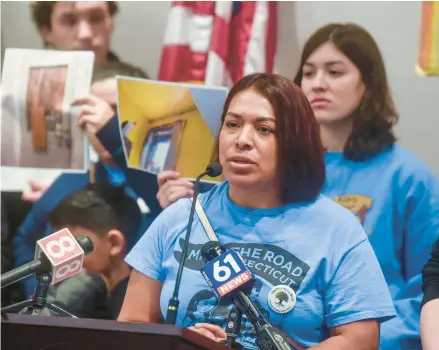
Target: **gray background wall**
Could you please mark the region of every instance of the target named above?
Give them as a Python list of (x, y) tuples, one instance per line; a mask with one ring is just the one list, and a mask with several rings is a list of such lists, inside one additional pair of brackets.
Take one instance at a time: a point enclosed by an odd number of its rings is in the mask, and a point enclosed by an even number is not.
[[(415, 153), (439, 175), (439, 77), (426, 79), (417, 76), (414, 71), (418, 50), (421, 14), (421, 2), (307, 2), (281, 2), (279, 14), (279, 53), (276, 62), (277, 72), (293, 78), (298, 64), (298, 55), (305, 40), (317, 27), (332, 21), (353, 21), (367, 28), (378, 42), (384, 56), (392, 89), (401, 118), (396, 129), (401, 144)], [(167, 15), (170, 5), (170, 1), (159, 1), (137, 2), (125, 1), (120, 3), (120, 13), (116, 21), (113, 45), (114, 50), (126, 60), (145, 69), (151, 76), (156, 77), (158, 69), (162, 41), (166, 25)], [(41, 41), (31, 22), (27, 2), (1, 2), (2, 56), (6, 47), (41, 48)]]

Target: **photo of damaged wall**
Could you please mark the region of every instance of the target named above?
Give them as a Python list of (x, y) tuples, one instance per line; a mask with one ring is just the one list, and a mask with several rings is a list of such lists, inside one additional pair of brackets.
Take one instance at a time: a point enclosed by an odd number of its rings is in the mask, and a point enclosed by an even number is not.
[[(70, 112), (63, 110), (68, 68), (67, 64), (41, 67), (29, 67), (24, 105), (20, 106), (21, 115), (18, 119), (11, 115), (10, 122), (19, 123), (19, 128), (12, 128), (2, 122), (2, 136), (11, 141), (2, 143), (2, 166), (41, 168), (72, 169), (76, 167), (75, 162), (82, 168), (84, 159), (73, 159), (73, 145), (76, 138), (82, 145), (83, 141), (78, 139), (83, 137), (78, 129), (71, 119)], [(14, 135), (6, 135), (5, 133), (14, 134), (14, 130), (20, 130)], [(19, 152), (10, 152), (14, 148)], [(3, 105), (3, 110), (9, 109)], [(78, 157), (78, 151), (74, 157)]]
[(29, 77), (27, 99), (27, 130), (32, 136), (25, 139), (28, 139), (28, 144), (35, 153), (41, 153), (52, 154), (64, 160), (69, 157), (68, 150), (71, 149), (71, 133), (69, 120), (63, 117), (61, 112), (66, 80), (67, 66), (60, 66), (57, 67), (31, 68)]

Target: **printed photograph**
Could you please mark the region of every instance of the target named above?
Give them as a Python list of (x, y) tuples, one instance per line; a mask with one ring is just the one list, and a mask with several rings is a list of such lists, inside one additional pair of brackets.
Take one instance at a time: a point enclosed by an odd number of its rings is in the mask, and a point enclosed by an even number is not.
[[(2, 138), (1, 161), (1, 167), (58, 169), (74, 171), (84, 171), (88, 165), (87, 158), (88, 143), (84, 133), (76, 124), (77, 111), (73, 113), (70, 103), (74, 98), (88, 94), (93, 62), (93, 56), (89, 56), (90, 60), (82, 62), (84, 70), (83, 75), (77, 75), (76, 71), (81, 63), (72, 64), (77, 53), (63, 52), (64, 60), (56, 52), (52, 57), (50, 51), (35, 56), (34, 62), (30, 62), (29, 58), (33, 51), (41, 50), (28, 50), (8, 49), (6, 53), (3, 72), (9, 69), (16, 72), (16, 77), (4, 73), (2, 79), (2, 111), (1, 134)], [(83, 82), (76, 84), (82, 77), (89, 86), (85, 88)]]
[[(173, 83), (123, 77), (118, 76), (118, 103), (120, 130), (128, 166), (155, 174), (159, 173), (165, 170), (173, 170), (178, 172), (184, 177), (192, 179), (205, 170), (206, 166), (211, 162), (214, 151), (215, 141), (220, 128), (220, 121), (222, 110), (227, 94), (227, 89), (222, 87), (214, 88), (195, 84)], [(206, 181), (219, 181), (207, 177)]]
[(30, 68), (26, 106), (26, 136), (22, 138), (21, 148), (21, 152), (24, 156), (21, 160), (23, 165), (33, 167), (37, 166), (46, 167), (66, 168), (70, 167), (71, 159), (72, 135), (69, 116), (62, 113), (62, 105), (64, 97), (67, 69), (67, 65), (55, 67)]

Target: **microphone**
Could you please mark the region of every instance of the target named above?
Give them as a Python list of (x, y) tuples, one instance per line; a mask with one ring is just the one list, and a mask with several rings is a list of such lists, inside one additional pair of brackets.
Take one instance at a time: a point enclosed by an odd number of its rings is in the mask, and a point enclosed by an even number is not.
[(194, 217), (196, 201), (198, 195), (199, 183), (202, 177), (207, 175), (211, 177), (216, 177), (222, 174), (222, 167), (219, 163), (213, 162), (208, 165), (205, 171), (196, 178), (194, 185), (194, 193), (189, 218), (185, 239), (185, 243), (183, 247), (174, 289), (172, 297), (169, 300), (166, 317), (165, 324), (175, 324), (178, 311), (179, 304), (178, 295), (183, 269), (187, 254), (193, 218)]
[(222, 344), (233, 349), (238, 350), (242, 350), (243, 346), (237, 342), (237, 338), (240, 332), (242, 316), (242, 313), (234, 305), (229, 313), (228, 317), (225, 331), (227, 335), (226, 340), (222, 341)]
[(200, 180), (203, 176), (207, 175), (211, 177), (217, 177), (222, 174), (222, 169), (223, 171), (221, 164), (217, 163), (218, 162), (213, 162), (208, 165), (206, 169), (206, 174), (203, 175), (199, 177)]
[[(65, 310), (79, 318), (107, 318), (115, 319), (118, 315), (112, 314), (113, 308), (106, 307), (108, 293), (106, 284), (100, 274), (92, 271), (82, 270), (74, 276), (67, 279), (55, 288), (51, 289), (47, 296), (47, 300), (60, 306)], [(56, 316), (58, 312), (46, 307), (38, 314), (41, 316)], [(119, 308), (117, 312), (121, 310)]]
[(201, 269), (202, 274), (208, 284), (214, 292), (221, 305), (229, 304), (233, 302), (233, 297), (236, 296), (238, 291), (242, 291), (249, 294), (251, 291), (256, 281), (254, 276), (246, 266), (242, 258), (239, 253), (232, 249), (225, 251), (218, 241), (209, 241), (201, 248), (201, 254), (206, 264)]
[(1, 275), (1, 288), (7, 286), (33, 274), (51, 273), (52, 277), (51, 284), (55, 284), (81, 271), (83, 263), (84, 254), (90, 254), (93, 250), (93, 244), (91, 240), (88, 236), (80, 236), (75, 238), (68, 229), (63, 229), (52, 234), (37, 241), (35, 256), (35, 260), (14, 269)]
[[(225, 300), (231, 299), (236, 307), (241, 313), (245, 314), (248, 320), (253, 324), (256, 334), (258, 347), (262, 350), (291, 350), (289, 345), (287, 336), (278, 329), (272, 326), (264, 317), (257, 307), (253, 303), (247, 295), (253, 286), (254, 282), (251, 282), (243, 276), (250, 276), (254, 279), (252, 274), (243, 261), (241, 257), (236, 251), (232, 250), (227, 251), (216, 241), (210, 241), (205, 244), (201, 250), (201, 255), (206, 263), (201, 269), (203, 276), (216, 295), (220, 295), (220, 304)], [(241, 277), (240, 281), (238, 277)]]

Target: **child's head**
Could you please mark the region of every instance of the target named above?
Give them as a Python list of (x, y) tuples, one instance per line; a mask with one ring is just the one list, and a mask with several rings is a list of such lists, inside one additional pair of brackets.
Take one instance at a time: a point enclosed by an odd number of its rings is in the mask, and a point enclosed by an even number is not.
[(92, 239), (94, 246), (93, 252), (84, 258), (84, 268), (88, 270), (103, 273), (107, 273), (118, 264), (124, 263), (127, 243), (127, 237), (135, 236), (140, 227), (141, 213), (135, 200), (125, 194), (123, 188), (115, 187), (106, 183), (94, 183), (74, 192), (62, 201), (50, 214), (49, 221), (56, 231), (67, 227), (74, 236), (87, 235)]

